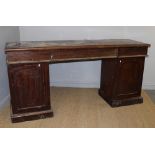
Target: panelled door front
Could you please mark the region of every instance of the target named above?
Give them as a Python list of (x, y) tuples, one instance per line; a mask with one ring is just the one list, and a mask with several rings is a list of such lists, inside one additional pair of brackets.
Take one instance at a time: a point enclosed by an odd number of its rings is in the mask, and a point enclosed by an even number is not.
[(116, 77), (117, 81), (115, 84), (114, 95), (117, 100), (117, 98), (120, 99), (125, 97), (129, 97), (140, 96), (141, 92), (141, 87), (143, 74), (144, 66), (144, 59), (146, 58), (141, 57), (139, 58), (124, 58), (118, 59), (118, 63), (117, 78)]
[(42, 110), (45, 109), (45, 110), (49, 108), (50, 104), (50, 100), (49, 98), (50, 94), (49, 81), (49, 75), (48, 64), (44, 63), (40, 63), (42, 64), (22, 64), (12, 65), (8, 66), (9, 72), (10, 85), (11, 89), (10, 88), (11, 94), (11, 98), (12, 108), (14, 113), (28, 112), (32, 112), (37, 111), (40, 109)]

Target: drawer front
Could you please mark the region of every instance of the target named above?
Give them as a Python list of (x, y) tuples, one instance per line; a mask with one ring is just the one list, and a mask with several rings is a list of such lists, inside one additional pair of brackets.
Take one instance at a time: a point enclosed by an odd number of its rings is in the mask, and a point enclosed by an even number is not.
[(118, 53), (118, 57), (139, 57), (143, 56), (143, 57), (147, 56), (147, 49), (149, 48), (145, 47), (127, 47), (125, 48), (119, 48)]
[(7, 54), (7, 62), (10, 63), (28, 63), (33, 62), (31, 63), (36, 62), (49, 62), (51, 59), (51, 53), (49, 52), (44, 51), (46, 52), (37, 51), (39, 52), (24, 51), (20, 51), (18, 52), (11, 52)]
[(11, 52), (7, 54), (7, 60), (9, 64), (24, 63), (28, 63), (45, 62), (57, 62), (71, 60), (95, 59), (112, 58), (116, 58), (118, 53), (118, 50), (114, 48), (106, 48), (102, 49), (64, 49), (56, 50), (32, 51), (27, 51)]
[(54, 62), (59, 61), (76, 60), (89, 59), (87, 60), (91, 59), (95, 59), (110, 58), (116, 58), (117, 56), (117, 49), (108, 48), (106, 49), (82, 49), (66, 50), (56, 50), (51, 53), (53, 63)]

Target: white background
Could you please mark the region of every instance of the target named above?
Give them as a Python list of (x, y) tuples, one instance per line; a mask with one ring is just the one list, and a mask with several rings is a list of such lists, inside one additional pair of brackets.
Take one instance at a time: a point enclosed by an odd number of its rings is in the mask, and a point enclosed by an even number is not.
[[(28, 25), (38, 25), (42, 26), (46, 25), (61, 26), (72, 25), (94, 26), (98, 25), (103, 26), (103, 25), (107, 26), (111, 25), (116, 26), (155, 26), (154, 13), (155, 15), (154, 0), (87, 0), (36, 0), (12, 0), (14, 1), (6, 0), (0, 0), (0, 24), (4, 26), (7, 25), (23, 26)], [(88, 155), (95, 154), (117, 155), (145, 154), (154, 155), (155, 153), (154, 145), (155, 135), (154, 129), (0, 129), (0, 154), (6, 155), (11, 154), (19, 155), (35, 154), (39, 155), (48, 154), (64, 154), (70, 155), (77, 154), (90, 154)], [(155, 73), (152, 68), (152, 73)]]

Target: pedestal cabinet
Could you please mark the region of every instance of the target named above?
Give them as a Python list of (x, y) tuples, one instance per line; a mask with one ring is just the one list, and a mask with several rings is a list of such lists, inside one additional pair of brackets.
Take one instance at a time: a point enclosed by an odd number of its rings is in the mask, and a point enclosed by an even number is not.
[[(50, 109), (50, 96), (49, 75), (49, 68), (48, 63), (35, 63), (33, 64), (20, 64), (8, 65), (10, 89), (11, 95), (11, 104), (12, 108), (11, 108), (13, 113), (12, 118), (11, 116), (13, 122), (20, 121), (24, 120), (24, 113), (26, 118), (30, 117), (29, 118), (33, 117), (37, 119), (37, 118), (44, 117), (51, 115), (53, 115), (53, 113), (47, 109)], [(41, 113), (40, 114), (40, 115), (37, 114)]]
[(144, 64), (145, 58), (143, 57), (131, 57), (127, 58), (113, 59), (106, 60), (102, 60), (101, 75), (101, 83), (99, 93), (109, 104), (113, 107), (138, 103), (142, 103), (143, 101), (142, 97), (141, 96), (141, 89), (143, 73), (144, 68)]

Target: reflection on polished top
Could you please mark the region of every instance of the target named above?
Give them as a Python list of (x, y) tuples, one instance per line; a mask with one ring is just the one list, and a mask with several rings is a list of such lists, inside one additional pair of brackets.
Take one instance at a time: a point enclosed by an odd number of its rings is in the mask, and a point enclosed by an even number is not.
[(74, 48), (86, 48), (90, 47), (93, 48), (112, 47), (131, 47), (135, 46), (140, 47), (140, 46), (145, 47), (151, 46), (148, 44), (144, 43), (127, 39), (105, 39), (103, 40), (72, 40), (48, 41), (34, 41), (16, 42), (11, 42), (6, 44), (6, 48), (5, 51), (22, 50), (35, 50), (45, 48), (49, 49)]

